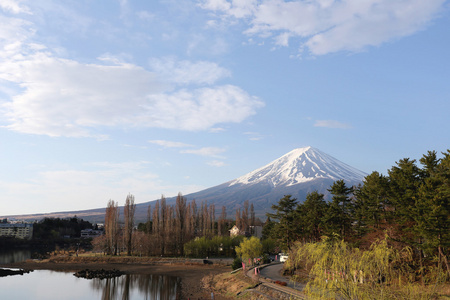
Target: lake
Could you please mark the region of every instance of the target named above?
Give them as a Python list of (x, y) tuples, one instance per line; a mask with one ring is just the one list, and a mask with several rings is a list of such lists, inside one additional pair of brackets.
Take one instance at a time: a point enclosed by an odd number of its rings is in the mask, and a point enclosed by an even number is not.
[[(96, 300), (130, 300), (153, 299), (157, 300), (174, 299), (181, 299), (181, 279), (177, 277), (158, 275), (137, 275), (139, 274), (125, 275), (110, 279), (91, 279), (77, 278), (72, 273), (51, 271), (47, 270), (36, 270), (28, 274), (0, 277), (0, 299), (10, 299), (25, 300), (32, 299), (36, 300), (41, 299), (51, 300), (52, 299), (62, 299), (69, 300), (73, 299)], [(30, 258), (30, 253), (26, 251), (16, 251), (0, 254), (0, 263), (6, 263), (19, 262), (24, 260)]]
[(0, 299), (44, 299), (48, 300), (53, 299), (66, 299), (64, 300), (77, 299), (96, 300), (101, 299), (105, 300), (126, 299), (134, 300), (141, 299), (181, 299), (181, 280), (176, 277), (156, 275), (125, 275), (110, 279), (89, 279), (77, 278), (71, 273), (50, 271), (46, 270), (37, 270), (27, 274), (3, 277), (0, 277)]

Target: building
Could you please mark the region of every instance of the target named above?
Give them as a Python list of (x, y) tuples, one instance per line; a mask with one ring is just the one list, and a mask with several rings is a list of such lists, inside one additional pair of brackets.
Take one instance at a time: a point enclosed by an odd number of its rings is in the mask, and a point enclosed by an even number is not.
[(84, 229), (85, 230), (81, 230), (81, 238), (94, 238), (102, 235), (103, 233), (103, 231), (102, 230)]
[(33, 224), (18, 224), (4, 223), (0, 223), (0, 237), (11, 237), (21, 239), (31, 239), (33, 234)]
[(235, 225), (229, 230), (230, 232), (230, 236), (233, 237), (240, 235), (247, 236), (245, 237), (255, 236), (259, 238), (263, 237), (262, 236), (262, 226), (249, 226), (249, 231), (245, 231), (241, 230)]
[(229, 230), (230, 232), (230, 236), (233, 237), (240, 235), (245, 235), (245, 233), (244, 233), (235, 225)]
[(255, 236), (261, 239), (262, 237), (262, 231), (263, 227), (261, 226), (248, 226), (250, 227), (250, 231), (252, 236)]

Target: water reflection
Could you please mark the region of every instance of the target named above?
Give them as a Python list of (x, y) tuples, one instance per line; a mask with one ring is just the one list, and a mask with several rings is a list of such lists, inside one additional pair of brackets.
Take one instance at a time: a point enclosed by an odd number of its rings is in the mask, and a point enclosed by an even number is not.
[(137, 299), (181, 299), (181, 293), (180, 289), (181, 285), (181, 281), (179, 278), (175, 277), (156, 275), (131, 275), (127, 274), (119, 277), (106, 279), (92, 279), (92, 288), (102, 292), (101, 300), (113, 300), (120, 299), (124, 300)]
[(31, 258), (31, 251), (29, 250), (15, 250), (13, 251), (5, 251), (0, 252), (0, 264), (5, 264), (21, 262)]
[(70, 300), (97, 300), (101, 299), (108, 300), (142, 300), (146, 299), (165, 300), (169, 300), (182, 299), (181, 294), (181, 279), (174, 277), (159, 275), (125, 275), (111, 279), (89, 279), (77, 278), (71, 273), (42, 270), (38, 270), (21, 276), (9, 276), (0, 278), (0, 300), (7, 299), (59, 300), (61, 299)]

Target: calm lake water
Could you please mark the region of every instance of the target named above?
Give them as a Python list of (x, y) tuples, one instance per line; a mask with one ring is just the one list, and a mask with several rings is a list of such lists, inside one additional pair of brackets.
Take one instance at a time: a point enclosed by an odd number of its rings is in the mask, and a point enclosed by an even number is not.
[[(49, 300), (56, 299), (62, 299), (69, 300), (73, 299), (94, 300), (130, 300), (153, 299), (159, 300), (172, 299), (181, 299), (181, 279), (172, 276), (150, 275), (125, 275), (110, 279), (89, 279), (77, 278), (72, 273), (43, 270), (36, 270), (28, 274), (0, 277), (0, 299), (11, 299), (24, 300), (32, 299), (36, 300), (43, 299)], [(19, 262), (29, 258), (29, 252), (14, 251), (14, 253), (0, 253), (0, 263), (4, 263)]]
[(125, 275), (110, 279), (89, 279), (77, 278), (71, 273), (50, 271), (46, 270), (37, 270), (27, 274), (3, 277), (0, 277), (0, 299), (44, 299), (48, 300), (55, 299), (77, 299), (96, 300), (100, 299), (104, 300), (127, 299), (133, 300), (138, 299), (181, 299), (180, 290), (181, 280), (176, 277), (153, 275)]

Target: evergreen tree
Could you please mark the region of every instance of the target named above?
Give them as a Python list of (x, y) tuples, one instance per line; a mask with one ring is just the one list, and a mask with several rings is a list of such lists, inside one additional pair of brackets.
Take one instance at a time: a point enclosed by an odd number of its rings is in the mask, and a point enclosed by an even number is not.
[(304, 229), (307, 239), (311, 241), (319, 241), (323, 232), (324, 228), (323, 218), (326, 212), (327, 205), (324, 199), (324, 194), (318, 193), (318, 190), (307, 194), (305, 202), (300, 206), (304, 208), (301, 210), (304, 217)]
[(271, 234), (275, 238), (279, 239), (282, 245), (286, 249), (290, 249), (290, 248), (295, 240), (295, 236), (296, 234), (295, 229), (293, 226), (295, 214), (295, 208), (297, 204), (297, 199), (292, 197), (291, 195), (286, 195), (278, 201), (278, 204), (274, 204), (270, 207), (276, 212), (265, 214), (270, 218), (275, 220), (279, 222), (274, 224)]
[(382, 224), (386, 224), (389, 218), (388, 213), (388, 208), (389, 204), (388, 197), (388, 178), (377, 172), (374, 172), (364, 178), (363, 185), (358, 186), (355, 191), (355, 219), (357, 222), (357, 230), (360, 236), (361, 235), (367, 232), (372, 228), (379, 229)]
[(417, 223), (416, 219), (418, 211), (417, 209), (418, 191), (421, 184), (421, 170), (416, 166), (416, 161), (405, 158), (396, 163), (397, 165), (388, 170), (389, 178), (389, 185), (388, 196), (393, 209), (393, 216), (395, 219), (398, 238), (409, 245), (413, 245), (416, 241), (416, 237), (414, 234), (414, 229)]
[(424, 168), (423, 172), (425, 177), (423, 184), (419, 188), (418, 195), (415, 231), (421, 238), (419, 247), (426, 252), (430, 254), (437, 254), (443, 261), (450, 275), (450, 269), (447, 258), (445, 249), (449, 249), (450, 245), (450, 220), (449, 222), (450, 211), (450, 150), (448, 150), (443, 159), (437, 159), (436, 152), (428, 152), (428, 155), (424, 155), (420, 161)]
[(330, 189), (327, 190), (332, 194), (332, 201), (329, 205), (326, 213), (323, 220), (326, 224), (327, 228), (327, 233), (330, 234), (336, 233), (341, 235), (344, 239), (349, 237), (350, 233), (351, 226), (353, 219), (354, 206), (351, 200), (350, 195), (354, 189), (346, 186), (344, 180), (339, 180), (334, 182)]

